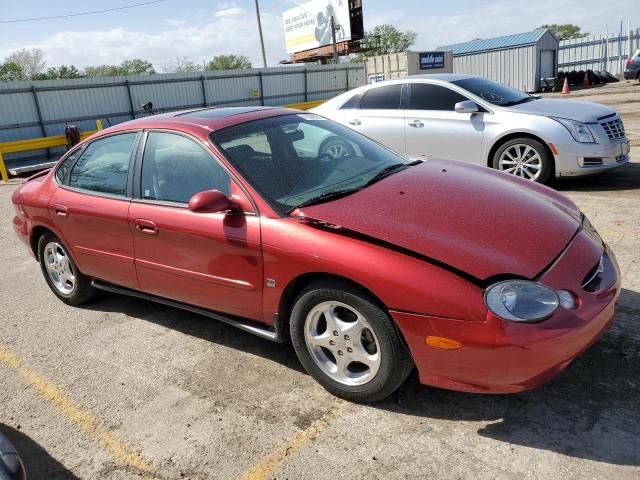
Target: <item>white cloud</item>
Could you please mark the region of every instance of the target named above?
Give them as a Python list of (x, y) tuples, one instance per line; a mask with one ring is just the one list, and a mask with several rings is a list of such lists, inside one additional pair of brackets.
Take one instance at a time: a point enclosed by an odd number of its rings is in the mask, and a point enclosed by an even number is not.
[(187, 22), (186, 20), (166, 19), (163, 21), (171, 26), (176, 27), (177, 27), (185, 25)]
[[(214, 13), (213, 19), (204, 25), (180, 24), (167, 21), (169, 25), (166, 30), (151, 33), (128, 30), (120, 28), (103, 31), (63, 31), (28, 45), (22, 45), (27, 48), (40, 48), (45, 51), (48, 66), (71, 64), (81, 68), (91, 65), (104, 64), (120, 64), (124, 59), (137, 58), (147, 59), (157, 66), (179, 57), (186, 57), (196, 63), (220, 54), (240, 54), (248, 56), (256, 67), (262, 66), (260, 46), (254, 13), (232, 6)], [(277, 15), (265, 14), (261, 12), (263, 31), (269, 65), (275, 66), (279, 60), (286, 58), (281, 17)], [(9, 55), (14, 49), (0, 48), (0, 59)]]
[(243, 9), (236, 7), (230, 7), (228, 8), (220, 10), (219, 10), (213, 15), (217, 18), (226, 18), (245, 15), (246, 13)]
[[(527, 0), (499, 0), (490, 2), (476, 2), (473, 8), (456, 15), (437, 15), (437, 9), (430, 10), (430, 15), (415, 15), (411, 9), (392, 9), (378, 10), (365, 8), (364, 15), (365, 29), (369, 30), (380, 24), (390, 23), (402, 30), (412, 30), (418, 33), (416, 44), (412, 48), (417, 49), (428, 49), (443, 45), (467, 41), (476, 38), (488, 38), (533, 30), (543, 24), (562, 23), (571, 23), (580, 26), (583, 30), (599, 37), (605, 30), (608, 23), (610, 32), (617, 32), (620, 27), (620, 20), (624, 18), (624, 31), (627, 29), (627, 18), (638, 19), (634, 2), (618, 2), (613, 10), (611, 4), (600, 0), (559, 1), (555, 0), (538, 0), (534, 2)], [(632, 21), (632, 28), (638, 27), (637, 21)]]

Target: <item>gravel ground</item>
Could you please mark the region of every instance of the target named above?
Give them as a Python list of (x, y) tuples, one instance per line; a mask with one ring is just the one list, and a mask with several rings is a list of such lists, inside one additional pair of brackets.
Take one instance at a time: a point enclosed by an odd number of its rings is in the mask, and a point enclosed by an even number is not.
[(452, 478), (554, 479), (559, 478), (640, 479), (640, 273), (640, 121), (639, 86), (624, 83), (573, 93), (566, 98), (592, 99), (620, 109), (632, 141), (634, 162), (604, 176), (559, 182), (555, 186), (581, 206), (616, 253), (623, 272), (623, 289), (614, 326), (560, 377), (533, 392), (504, 396), (470, 395), (421, 386), (414, 375), (391, 399), (374, 406), (353, 405), (328, 395), (302, 369), (290, 346), (272, 344), (203, 317), (146, 302), (106, 294), (80, 309), (65, 306), (50, 293), (35, 262), (12, 232), (10, 196), (18, 184), (0, 185), (0, 239), (6, 259), (1, 285), (0, 360), (0, 428), (19, 448), (31, 478), (168, 479), (357, 479)]

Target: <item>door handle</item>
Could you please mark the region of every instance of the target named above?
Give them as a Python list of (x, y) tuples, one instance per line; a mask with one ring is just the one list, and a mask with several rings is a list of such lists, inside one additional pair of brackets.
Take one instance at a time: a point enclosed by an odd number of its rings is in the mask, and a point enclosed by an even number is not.
[(60, 204), (54, 204), (53, 207), (55, 212), (57, 216), (67, 217), (69, 214), (68, 209), (69, 208), (65, 206)]
[(414, 121), (409, 123), (409, 126), (411, 126), (415, 128), (420, 128), (424, 127), (424, 123), (418, 120), (414, 120)]
[(136, 219), (134, 222), (135, 227), (139, 232), (150, 235), (157, 235), (159, 232), (157, 225), (153, 222), (149, 220), (143, 219)]
[(348, 124), (356, 126), (361, 125), (361, 121), (357, 119), (354, 119), (348, 122)]

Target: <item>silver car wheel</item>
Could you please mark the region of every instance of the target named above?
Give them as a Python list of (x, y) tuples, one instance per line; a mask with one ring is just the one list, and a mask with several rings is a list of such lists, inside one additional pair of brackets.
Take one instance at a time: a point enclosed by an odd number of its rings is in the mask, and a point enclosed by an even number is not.
[(374, 378), (380, 368), (381, 358), (378, 340), (372, 327), (363, 315), (351, 306), (340, 302), (332, 301), (327, 301), (318, 304), (309, 311), (305, 320), (304, 335), (306, 346), (313, 360), (323, 373), (332, 379), (342, 384), (352, 386), (365, 384)]
[(45, 245), (43, 252), (43, 259), (45, 267), (52, 284), (61, 295), (70, 295), (74, 290), (76, 283), (76, 277), (73, 266), (67, 253), (63, 247), (57, 242), (50, 242)]
[(530, 145), (524, 144), (514, 144), (505, 149), (500, 156), (498, 164), (499, 170), (519, 176), (533, 181), (537, 181), (541, 174), (543, 169), (543, 162), (542, 157), (538, 151)]

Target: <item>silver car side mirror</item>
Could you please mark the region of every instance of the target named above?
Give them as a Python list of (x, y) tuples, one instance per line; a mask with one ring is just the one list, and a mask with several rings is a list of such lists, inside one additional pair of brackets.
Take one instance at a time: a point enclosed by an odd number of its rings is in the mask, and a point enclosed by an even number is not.
[(478, 113), (479, 111), (478, 105), (474, 102), (470, 100), (459, 102), (455, 104), (455, 111), (458, 113)]

